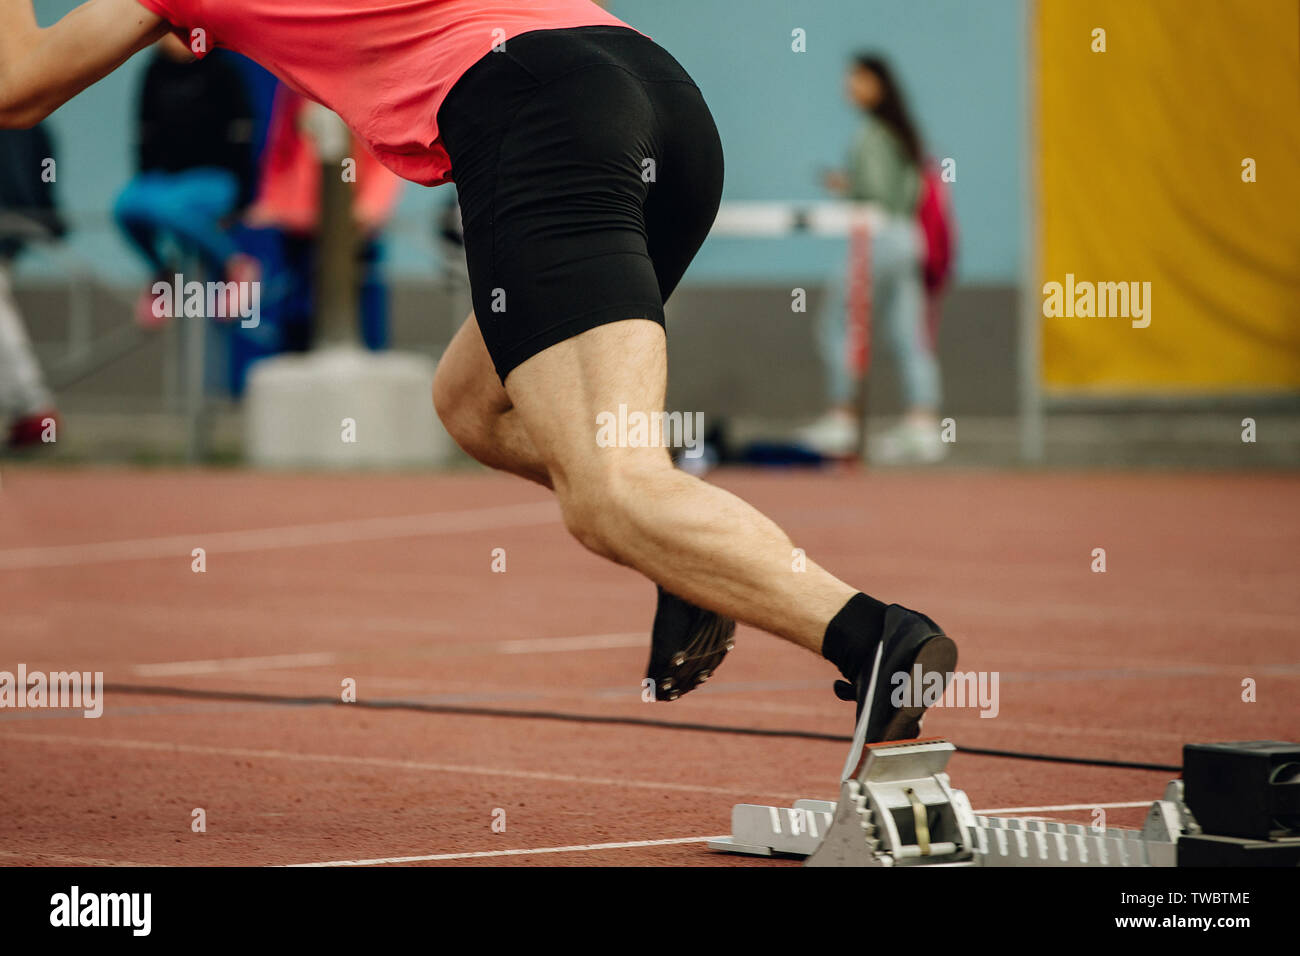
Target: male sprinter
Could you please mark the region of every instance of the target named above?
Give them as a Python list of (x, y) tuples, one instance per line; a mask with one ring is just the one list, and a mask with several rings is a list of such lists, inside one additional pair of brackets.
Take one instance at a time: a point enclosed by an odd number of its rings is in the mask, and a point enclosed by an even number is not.
[(836, 695), (858, 703), (858, 735), (869, 742), (916, 737), (924, 706), (893, 707), (890, 676), (916, 668), (950, 677), (956, 646), (929, 617), (856, 591), (810, 561), (803, 573), (792, 572), (792, 542), (774, 523), (731, 494), (674, 468), (666, 448), (601, 448), (596, 440), (598, 414), (620, 407), (655, 415), (665, 408), (666, 356), (663, 306), (709, 231), (720, 200), (724, 165), (715, 124), (697, 86), (667, 51), (586, 0), (90, 0), (49, 28), (38, 28), (30, 0), (0, 0), (0, 126), (29, 126), (171, 30), (200, 55), (221, 45), (258, 61), (294, 89), (336, 111), (386, 165), (408, 180), (431, 186), (454, 180), (458, 188), (475, 312), (456, 335), (438, 367), (433, 396), (440, 417), (461, 446), (483, 463), (553, 488), (569, 530), (587, 549), (645, 574), (661, 588), (649, 671), (660, 699), (674, 699), (708, 677), (730, 647), (735, 618), (826, 656), (842, 672)]

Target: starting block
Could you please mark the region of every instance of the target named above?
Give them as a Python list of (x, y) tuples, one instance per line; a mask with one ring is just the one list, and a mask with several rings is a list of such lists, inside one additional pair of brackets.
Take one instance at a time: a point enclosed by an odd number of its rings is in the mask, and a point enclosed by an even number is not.
[(791, 809), (740, 804), (733, 808), (731, 837), (709, 842), (710, 849), (740, 854), (806, 856), (808, 866), (868, 866), (973, 865), (976, 818), (964, 793), (952, 788), (945, 770), (955, 746), (946, 740), (932, 739), (869, 745), (861, 748), (861, 758), (841, 782), (839, 802), (800, 800)]
[[(937, 738), (855, 746), (842, 777), (838, 801), (802, 800), (787, 808), (742, 804), (733, 807), (731, 836), (708, 842), (710, 850), (749, 855), (803, 857), (807, 866), (972, 866), (1173, 867), (1241, 859), (1264, 865), (1297, 865), (1300, 852), (1300, 746), (1270, 741), (1212, 745), (1190, 745), (1184, 750), (1189, 784), (1196, 790), (1192, 805), (1227, 818), (1255, 813), (1258, 833), (1242, 831), (1235, 836), (1207, 833), (1188, 807), (1183, 780), (1172, 780), (1149, 809), (1141, 831), (1019, 818), (976, 815), (964, 791), (953, 788), (946, 770), (955, 745)], [(1223, 776), (1210, 788), (1199, 784), (1211, 771), (1232, 766), (1233, 760), (1246, 763), (1253, 775), (1242, 776), (1237, 808), (1222, 808)]]

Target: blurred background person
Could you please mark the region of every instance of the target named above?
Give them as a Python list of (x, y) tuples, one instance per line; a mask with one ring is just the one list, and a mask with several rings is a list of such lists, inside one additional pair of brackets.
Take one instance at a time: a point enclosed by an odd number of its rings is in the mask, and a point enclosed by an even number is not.
[[(871, 233), (871, 340), (890, 357), (898, 371), (904, 410), (902, 421), (872, 442), (871, 460), (888, 463), (939, 461), (946, 451), (938, 430), (938, 410), (941, 399), (940, 371), (927, 321), (924, 275), (926, 240), (917, 217), (922, 194), (925, 149), (900, 87), (884, 57), (869, 52), (855, 55), (845, 75), (845, 93), (850, 103), (863, 114), (863, 123), (850, 151), (846, 170), (827, 172), (823, 185), (848, 200), (876, 204), (884, 214), (884, 222)], [(853, 378), (847, 357), (847, 280), (839, 272), (831, 279), (819, 326), (819, 345), (826, 372), (829, 409), (820, 419), (803, 430), (800, 437), (809, 446), (827, 455), (844, 456), (854, 452), (859, 427)]]
[(30, 129), (0, 131), (0, 421), (8, 420), (7, 445), (14, 449), (41, 444), (51, 422), (57, 423), (54, 399), (46, 384), (13, 293), (12, 264), (28, 242), (61, 237), (66, 229), (57, 211), (54, 192), (54, 147), (44, 125)]
[(113, 213), (118, 224), (155, 273), (137, 303), (136, 318), (143, 327), (155, 327), (166, 320), (154, 315), (152, 287), (157, 280), (170, 283), (187, 258), (198, 256), (210, 279), (234, 282), (255, 282), (260, 274), (257, 260), (241, 252), (229, 229), (253, 197), (256, 186), (254, 154), (254, 114), (242, 72), (232, 57), (218, 50), (198, 61), (181, 40), (171, 33), (158, 42), (142, 83), (138, 116), (138, 171), (118, 196)]
[[(272, 284), (283, 297), (284, 306), (280, 313), (280, 351), (308, 351), (315, 339), (314, 275), (321, 210), (321, 162), (316, 143), (307, 130), (308, 111), (321, 108), (281, 85), (275, 99), (256, 200), (244, 220), (250, 228), (278, 231), (278, 252)], [(354, 221), (359, 232), (358, 267), (361, 279), (359, 310), (361, 340), (368, 349), (381, 350), (388, 346), (388, 289), (381, 270), (384, 256), (383, 231), (393, 217), (401, 193), (402, 180), (380, 163), (358, 138), (352, 134), (348, 157), (355, 161)]]

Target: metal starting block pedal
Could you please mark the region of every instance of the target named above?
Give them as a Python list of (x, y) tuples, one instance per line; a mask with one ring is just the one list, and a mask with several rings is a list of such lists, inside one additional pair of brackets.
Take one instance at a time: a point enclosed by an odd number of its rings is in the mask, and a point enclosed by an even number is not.
[(740, 804), (733, 808), (731, 837), (709, 842), (710, 849), (755, 855), (805, 855), (808, 866), (972, 865), (975, 816), (964, 793), (953, 789), (944, 770), (956, 747), (944, 739), (929, 739), (866, 745), (852, 771), (842, 782), (839, 802), (800, 800), (791, 809)]
[(965, 794), (952, 788), (945, 768), (956, 747), (946, 740), (932, 739), (866, 745), (855, 770), (842, 781), (840, 798), (827, 836), (807, 860), (808, 866), (853, 866), (972, 865), (972, 830), (976, 820)]

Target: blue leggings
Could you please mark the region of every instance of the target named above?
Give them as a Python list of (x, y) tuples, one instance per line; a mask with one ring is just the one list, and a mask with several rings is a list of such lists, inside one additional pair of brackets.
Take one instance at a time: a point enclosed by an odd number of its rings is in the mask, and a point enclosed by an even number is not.
[(238, 252), (237, 246), (220, 221), (234, 212), (238, 197), (237, 177), (228, 170), (216, 168), (197, 168), (176, 173), (148, 172), (139, 174), (126, 185), (115, 203), (114, 216), (120, 226), (155, 271), (161, 273), (178, 265), (169, 254), (169, 244), (181, 253), (198, 255), (212, 275), (223, 276), (227, 259)]
[[(905, 408), (938, 408), (941, 398), (941, 385), (937, 361), (929, 345), (924, 319), (924, 294), (920, 269), (921, 237), (915, 222), (911, 218), (892, 217), (872, 235), (872, 350), (887, 352), (898, 371)], [(831, 405), (850, 405), (855, 399), (854, 379), (848, 365), (846, 326), (847, 294), (842, 267), (830, 278), (827, 298), (819, 324), (819, 348), (826, 368), (828, 397)]]

